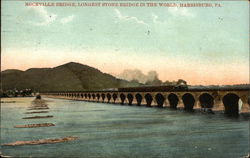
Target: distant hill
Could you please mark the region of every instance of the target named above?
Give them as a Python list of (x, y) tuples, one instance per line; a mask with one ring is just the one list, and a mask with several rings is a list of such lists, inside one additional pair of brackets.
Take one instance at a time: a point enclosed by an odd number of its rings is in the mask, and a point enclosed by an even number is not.
[(124, 80), (118, 79), (106, 73), (104, 73), (92, 67), (78, 63), (71, 62), (57, 67), (51, 68), (32, 68), (25, 71), (10, 69), (12, 70), (6, 70), (1, 72), (1, 76), (2, 88), (4, 90), (15, 89), (13, 88), (21, 89), (30, 88), (34, 90), (41, 91), (70, 91), (93, 90), (98, 90), (110, 88), (127, 87), (132, 86), (136, 86), (139, 84)]

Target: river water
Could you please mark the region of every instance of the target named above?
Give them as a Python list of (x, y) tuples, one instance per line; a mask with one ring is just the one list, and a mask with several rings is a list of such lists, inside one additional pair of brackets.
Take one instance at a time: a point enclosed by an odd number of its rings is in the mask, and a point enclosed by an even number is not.
[[(1, 103), (1, 150), (3, 155), (26, 157), (103, 157), (108, 158), (131, 157), (140, 157), (145, 158), (149, 157), (186, 158), (239, 158), (249, 153), (249, 119), (245, 115), (238, 118), (229, 118), (219, 113), (214, 115), (202, 114), (198, 112), (190, 113), (180, 110), (173, 110), (166, 108), (152, 108), (114, 104), (98, 103), (58, 99), (44, 98), (47, 102), (49, 109), (47, 109), (48, 113), (34, 114), (26, 114), (34, 98), (14, 98), (1, 100), (9, 103)], [(2, 146), (4, 144), (19, 141), (41, 139), (66, 137), (67, 136), (77, 136), (79, 139), (65, 143), (17, 146)], [(37, 123), (53, 123), (56, 125), (51, 127), (27, 128), (14, 128), (15, 125), (34, 124)], [(51, 115), (54, 117), (39, 119), (22, 119), (24, 116)], [(14, 103), (8, 101), (16, 101)]]

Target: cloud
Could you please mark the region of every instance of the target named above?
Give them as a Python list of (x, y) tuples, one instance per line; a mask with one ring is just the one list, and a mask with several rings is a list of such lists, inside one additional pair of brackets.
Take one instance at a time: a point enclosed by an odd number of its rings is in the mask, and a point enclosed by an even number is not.
[(115, 12), (119, 20), (124, 21), (132, 21), (139, 24), (147, 25), (149, 24), (146, 24), (143, 20), (139, 20), (137, 17), (131, 16), (122, 15), (120, 11), (118, 9), (114, 9)]
[(159, 19), (158, 15), (157, 15), (153, 13), (150, 15), (152, 15), (153, 21), (155, 24), (163, 24), (165, 22), (163, 21), (164, 22), (157, 20)]
[(40, 6), (35, 6), (37, 7), (32, 6), (28, 8), (31, 9), (37, 14), (37, 16), (41, 17), (40, 18), (40, 21), (38, 22), (33, 22), (34, 25), (42, 26), (51, 24), (53, 22), (56, 20), (57, 16), (56, 14), (48, 12), (45, 8), (46, 7)]
[(61, 23), (64, 24), (71, 22), (75, 17), (76, 16), (73, 15), (65, 17), (60, 20)]
[[(179, 16), (180, 17), (195, 17), (195, 14), (190, 11), (190, 10), (186, 8), (170, 7), (169, 7), (167, 11), (169, 13), (173, 16), (175, 17)], [(159, 16), (154, 13), (151, 14), (153, 23), (158, 24), (164, 24), (169, 23), (169, 20), (166, 19), (162, 21), (160, 19), (159, 21)]]
[[(29, 6), (31, 7), (27, 7), (35, 13), (35, 15), (39, 17), (37, 22), (36, 20), (36, 22), (32, 21), (32, 24), (38, 26), (45, 26), (50, 24), (56, 21), (57, 21), (58, 17), (59, 16), (55, 14), (48, 11), (45, 7), (41, 6)], [(65, 24), (70, 22), (76, 17), (73, 15), (69, 15), (71, 16), (67, 16), (60, 19), (60, 23)]]
[(191, 13), (189, 9), (185, 8), (171, 7), (169, 7), (168, 10), (168, 12), (174, 16), (183, 16), (190, 17), (194, 17), (194, 14), (192, 12)]
[(159, 22), (158, 21), (158, 16), (156, 14), (152, 13), (153, 21), (155, 23)]

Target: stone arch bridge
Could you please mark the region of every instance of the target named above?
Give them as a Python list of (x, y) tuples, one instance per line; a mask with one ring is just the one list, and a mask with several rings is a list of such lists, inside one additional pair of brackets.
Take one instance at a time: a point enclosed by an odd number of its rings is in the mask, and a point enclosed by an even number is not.
[(179, 89), (173, 89), (171, 90), (162, 88), (158, 89), (154, 89), (146, 88), (148, 89), (132, 88), (122, 88), (117, 90), (95, 91), (82, 91), (48, 92), (44, 92), (40, 94), (48, 97), (68, 99), (88, 101), (104, 103), (114, 103), (121, 104), (142, 106), (157, 107), (167, 107), (175, 109), (180, 108), (187, 110), (200, 109), (202, 108), (207, 109), (211, 109), (214, 111), (223, 111), (227, 114), (233, 114), (246, 113), (250, 112), (250, 107), (249, 88), (210, 88), (205, 88)]

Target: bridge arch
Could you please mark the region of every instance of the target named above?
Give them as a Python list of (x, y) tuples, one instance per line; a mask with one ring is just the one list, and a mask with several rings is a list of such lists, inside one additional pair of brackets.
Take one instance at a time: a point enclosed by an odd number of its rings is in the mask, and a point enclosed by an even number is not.
[(105, 99), (105, 94), (103, 93), (101, 95), (103, 103)]
[(124, 104), (124, 102), (126, 98), (126, 96), (122, 93), (121, 95), (120, 93), (121, 104)]
[(140, 106), (142, 101), (142, 95), (138, 93), (135, 95), (135, 96), (137, 103), (138, 106)]
[(155, 97), (156, 103), (157, 101), (157, 106), (159, 107), (163, 107), (164, 101), (165, 103), (165, 98), (161, 93), (157, 93)]
[(107, 94), (108, 104), (110, 102), (111, 98), (111, 94), (109, 93)]
[(204, 93), (199, 96), (199, 101), (202, 108), (213, 108), (214, 104), (214, 99), (211, 95), (207, 93)]
[(239, 113), (239, 98), (240, 100), (239, 96), (233, 93), (229, 93), (225, 95), (222, 100), (225, 108), (225, 114), (230, 115), (238, 115)]
[(115, 102), (117, 98), (117, 94), (114, 93), (112, 96), (114, 101)]
[(193, 110), (194, 105), (195, 101), (195, 99), (192, 94), (188, 93), (185, 93), (182, 97), (183, 102), (184, 106), (184, 109), (187, 110)]
[(96, 97), (96, 96), (93, 92), (92, 97), (94, 100)]
[(98, 92), (96, 95), (97, 97), (98, 102), (100, 98), (100, 94)]
[(147, 93), (145, 96), (146, 104), (147, 106), (151, 106), (152, 100), (153, 102), (153, 96), (152, 98), (151, 94)]
[(88, 94), (88, 98), (91, 99), (91, 94)]
[(177, 95), (173, 93), (171, 93), (168, 95), (168, 99), (170, 106), (170, 108), (172, 108), (176, 109), (178, 104), (179, 100)]
[(86, 100), (87, 98), (88, 97), (86, 93), (84, 94), (85, 98)]
[(82, 98), (84, 98), (84, 94), (82, 92), (81, 97)]
[(132, 105), (133, 99), (134, 98), (132, 94), (129, 93), (127, 96), (128, 100), (128, 104), (131, 105)]

